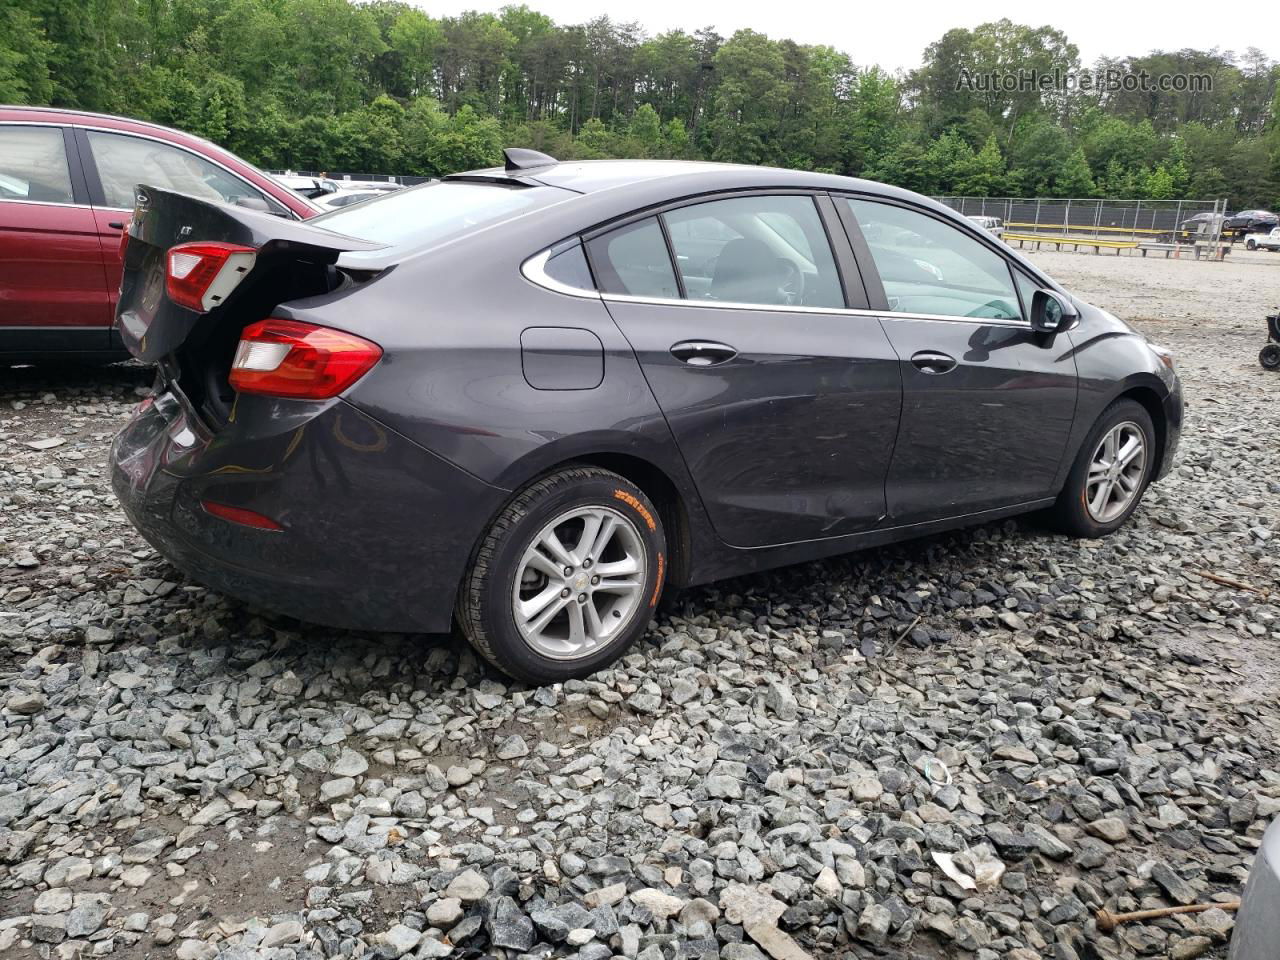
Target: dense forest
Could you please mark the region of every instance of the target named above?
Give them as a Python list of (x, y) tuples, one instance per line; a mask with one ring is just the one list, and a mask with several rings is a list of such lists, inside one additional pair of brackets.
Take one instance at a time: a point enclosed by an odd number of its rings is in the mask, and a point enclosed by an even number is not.
[(0, 102), (63, 105), (145, 118), (202, 134), (263, 166), (433, 175), (495, 163), (502, 145), (531, 146), (562, 158), (677, 157), (782, 165), (871, 177), (927, 193), (1160, 199), (1228, 197), (1233, 207), (1280, 205), (1280, 67), (1256, 48), (1241, 55), (1215, 50), (1137, 53), (1082, 66), (1138, 73), (1207, 75), (1213, 89), (1196, 92), (956, 89), (958, 77), (1032, 69), (1070, 72), (1082, 67), (1077, 49), (1060, 30), (999, 22), (948, 31), (924, 51), (920, 68), (892, 75), (865, 62), (873, 56), (854, 36), (842, 41), (850, 50), (799, 44), (743, 29), (726, 38), (709, 29), (648, 35), (636, 25), (602, 16), (585, 24), (561, 25), (524, 5), (439, 19), (410, 4), (387, 0), (0, 0)]

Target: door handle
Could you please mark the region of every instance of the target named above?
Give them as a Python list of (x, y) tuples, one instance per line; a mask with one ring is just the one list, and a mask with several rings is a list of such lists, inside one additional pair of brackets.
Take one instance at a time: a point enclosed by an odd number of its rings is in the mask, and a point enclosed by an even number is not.
[(933, 351), (920, 351), (911, 356), (911, 361), (914, 366), (925, 373), (935, 375), (948, 373), (956, 367), (957, 361), (952, 357), (944, 353)]
[(107, 225), (108, 227), (119, 230), (123, 230), (125, 225), (123, 221), (110, 221)]
[(682, 341), (672, 346), (669, 351), (676, 359), (693, 366), (709, 366), (726, 362), (733, 359), (737, 354), (736, 349), (726, 344), (710, 341)]

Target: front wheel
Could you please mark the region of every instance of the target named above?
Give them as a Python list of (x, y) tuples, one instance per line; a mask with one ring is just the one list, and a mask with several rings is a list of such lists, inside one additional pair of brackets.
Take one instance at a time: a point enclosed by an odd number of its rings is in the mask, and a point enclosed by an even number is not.
[(519, 492), (502, 511), (479, 546), (459, 593), (456, 616), (464, 634), (482, 656), (503, 672), (533, 685), (552, 683), (590, 674), (616, 660), (645, 630), (660, 597), (666, 572), (666, 539), (658, 509), (640, 489), (621, 476), (597, 467), (570, 467), (542, 477)]
[(1095, 538), (1107, 535), (1122, 526), (1135, 510), (1150, 480), (1155, 460), (1155, 433), (1150, 416), (1142, 405), (1133, 400), (1123, 399), (1115, 402), (1104, 411), (1081, 448), (1051, 514), (1055, 525), (1064, 532), (1078, 537)]
[(1259, 355), (1259, 361), (1263, 368), (1272, 371), (1280, 369), (1280, 344), (1274, 343), (1269, 343), (1263, 347)]

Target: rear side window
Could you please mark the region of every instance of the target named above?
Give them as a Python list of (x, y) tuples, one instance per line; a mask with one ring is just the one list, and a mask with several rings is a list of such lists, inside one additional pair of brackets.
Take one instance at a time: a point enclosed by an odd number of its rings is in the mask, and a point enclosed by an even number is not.
[(574, 241), (562, 249), (555, 251), (546, 262), (544, 272), (548, 278), (570, 287), (585, 290), (595, 290), (595, 285), (580, 241)]
[(407, 245), (426, 248), (572, 197), (572, 193), (553, 186), (517, 187), (498, 183), (443, 181), (387, 193), (312, 219), (309, 224), (343, 235), (393, 246)]
[(135, 186), (141, 184), (179, 192), (202, 199), (231, 204), (239, 204), (260, 209), (265, 202), (267, 210), (277, 213), (288, 213), (283, 206), (243, 180), (204, 158), (186, 150), (166, 143), (132, 135), (88, 131), (87, 135), (104, 192), (106, 205), (115, 208), (132, 208), (135, 203)]
[(664, 215), (688, 299), (780, 306), (845, 307), (845, 303), (835, 262), (816, 205), (810, 196), (786, 195), (782, 196), (749, 196), (710, 201), (681, 208)]
[(592, 260), (597, 272), (600, 291), (607, 293), (667, 299), (680, 298), (679, 290), (662, 230), (656, 219), (652, 217), (626, 226), (590, 241), (589, 246)]
[(24, 126), (0, 126), (0, 200), (18, 200), (56, 204), (70, 204), (74, 202), (62, 128), (53, 127)]

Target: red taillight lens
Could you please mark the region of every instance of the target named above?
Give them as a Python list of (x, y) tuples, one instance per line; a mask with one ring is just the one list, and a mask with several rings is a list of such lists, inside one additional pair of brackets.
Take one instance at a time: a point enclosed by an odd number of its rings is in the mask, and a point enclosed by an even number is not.
[(207, 312), (221, 303), (252, 268), (256, 257), (255, 248), (218, 242), (196, 242), (175, 246), (169, 250), (166, 257), (166, 286), (169, 297), (176, 304), (198, 312)]
[(123, 261), (129, 238), (129, 232), (131, 225), (131, 220), (127, 220), (124, 224), (121, 234), (118, 251), (119, 258)]
[(269, 317), (246, 328), (242, 333), (229, 378), (230, 385), (239, 392), (303, 399), (326, 399), (341, 393), (371, 369), (382, 356), (382, 349), (376, 344), (352, 334), (303, 322)]
[(281, 525), (267, 516), (247, 509), (220, 503), (214, 501), (204, 500), (201, 504), (204, 510), (211, 515), (233, 523), (258, 529), (275, 532), (284, 530)]

